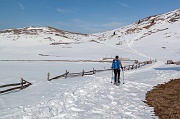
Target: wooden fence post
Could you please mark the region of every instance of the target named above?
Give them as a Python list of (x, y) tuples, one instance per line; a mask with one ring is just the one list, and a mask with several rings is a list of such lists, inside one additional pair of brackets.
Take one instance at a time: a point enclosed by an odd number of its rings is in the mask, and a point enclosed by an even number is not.
[(65, 78), (67, 78), (68, 73), (67, 69), (66, 71), (65, 75), (66, 73)]
[(131, 69), (133, 70), (134, 69), (134, 65), (132, 65)]
[(139, 68), (137, 67), (139, 66), (135, 65), (135, 69)]
[(135, 64), (138, 64), (138, 60), (135, 60)]
[(48, 72), (47, 76), (47, 80), (50, 81), (50, 73)]
[(23, 78), (21, 78), (20, 81), (21, 85), (21, 89), (23, 89)]
[(85, 72), (83, 68), (82, 75), (83, 76), (84, 76), (84, 72)]
[(130, 65), (128, 65), (128, 69), (126, 70), (130, 70)]
[(138, 68), (140, 68), (140, 64), (138, 62)]

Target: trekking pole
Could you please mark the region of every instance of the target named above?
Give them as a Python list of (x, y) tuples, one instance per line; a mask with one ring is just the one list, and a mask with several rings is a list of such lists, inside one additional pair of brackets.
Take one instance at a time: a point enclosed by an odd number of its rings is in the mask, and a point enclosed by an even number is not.
[(122, 71), (123, 73), (123, 85), (124, 83), (124, 70)]
[(112, 84), (113, 76), (113, 68), (112, 70), (112, 75), (111, 82)]

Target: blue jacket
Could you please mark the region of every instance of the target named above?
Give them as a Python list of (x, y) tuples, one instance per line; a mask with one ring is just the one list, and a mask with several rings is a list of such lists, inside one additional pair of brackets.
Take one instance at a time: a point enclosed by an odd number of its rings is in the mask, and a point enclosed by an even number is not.
[(112, 68), (114, 69), (118, 69), (122, 66), (121, 65), (118, 59), (114, 59), (112, 63)]

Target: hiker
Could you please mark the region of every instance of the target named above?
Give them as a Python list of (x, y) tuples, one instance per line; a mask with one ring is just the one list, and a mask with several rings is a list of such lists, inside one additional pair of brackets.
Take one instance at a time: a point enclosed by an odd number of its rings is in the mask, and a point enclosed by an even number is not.
[(118, 58), (120, 57), (116, 56), (112, 63), (112, 68), (114, 71), (114, 84), (116, 84), (117, 83), (117, 79), (118, 79), (118, 83), (121, 83), (120, 82), (120, 68), (123, 70), (122, 64), (120, 60)]
[(115, 31), (113, 34), (114, 35), (116, 35)]

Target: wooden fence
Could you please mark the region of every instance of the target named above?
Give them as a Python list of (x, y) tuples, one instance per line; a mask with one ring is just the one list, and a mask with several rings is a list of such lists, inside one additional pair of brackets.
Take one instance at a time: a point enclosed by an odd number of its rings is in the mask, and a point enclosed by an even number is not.
[[(47, 78), (48, 81), (55, 80), (53, 79), (58, 79), (64, 77), (64, 78), (71, 77), (71, 78), (74, 77), (89, 75), (92, 75), (99, 72), (108, 71), (113, 70), (111, 69), (105, 69), (105, 68), (101, 70), (95, 70), (94, 68), (90, 71), (86, 71), (82, 70), (82, 72), (76, 73), (71, 73), (66, 70), (67, 71), (63, 74), (52, 78), (50, 78), (50, 73), (48, 73)], [(21, 90), (30, 86), (31, 85), (33, 84), (27, 81), (22, 78), (21, 77), (20, 83), (9, 84), (0, 86), (0, 88), (4, 88), (5, 90), (0, 91), (0, 95), (2, 93), (8, 92), (14, 90), (20, 89)], [(155, 60), (151, 60), (143, 62), (138, 62), (138, 60), (133, 60), (135, 61), (134, 64), (125, 66), (123, 67), (124, 71), (127, 70), (131, 70), (139, 68), (148, 64), (152, 64), (152, 63), (157, 61)], [(7, 90), (7, 87), (13, 87), (11, 86), (16, 86), (12, 88), (8, 88)]]
[(15, 87), (11, 88), (0, 91), (0, 93), (3, 93), (8, 92), (14, 90), (20, 89), (21, 90), (30, 86), (31, 85), (33, 84), (27, 81), (22, 78), (21, 77), (20, 83), (8, 84), (0, 86), (0, 88), (8, 88), (6, 87), (17, 86)]
[(130, 65), (124, 66), (124, 70), (131, 70), (139, 68), (148, 64), (152, 64), (153, 62), (157, 62), (157, 60), (152, 60), (141, 62), (140, 63), (137, 59), (134, 64)]
[[(93, 68), (94, 69), (90, 71), (86, 71), (82, 70), (82, 72), (76, 73), (71, 73), (66, 70), (67, 71), (63, 74), (52, 78), (50, 78), (50, 73), (48, 72), (47, 76), (47, 80), (50, 81), (56, 79), (62, 78), (66, 78), (68, 77), (70, 78), (75, 77), (88, 75), (92, 75), (99, 72), (108, 71), (113, 69), (105, 69), (105, 68), (102, 70), (96, 70)], [(152, 63), (157, 61), (155, 60), (146, 61), (142, 62), (138, 62), (136, 59), (136, 62), (132, 65), (128, 65), (123, 67), (124, 72), (126, 70), (131, 70), (139, 68), (148, 64), (152, 64)]]
[(167, 64), (173, 64), (180, 65), (180, 61), (174, 62), (176, 61), (168, 60), (167, 59)]
[(50, 78), (50, 73), (48, 73), (48, 77), (47, 80), (50, 81), (56, 79), (62, 78), (66, 78), (69, 77), (70, 78), (75, 77), (88, 75), (92, 75), (98, 72), (106, 71), (111, 70), (113, 69), (96, 70), (93, 68), (94, 69), (90, 71), (86, 71), (82, 70), (82, 72), (76, 73), (70, 73), (66, 70), (67, 71), (63, 74), (52, 78)]

